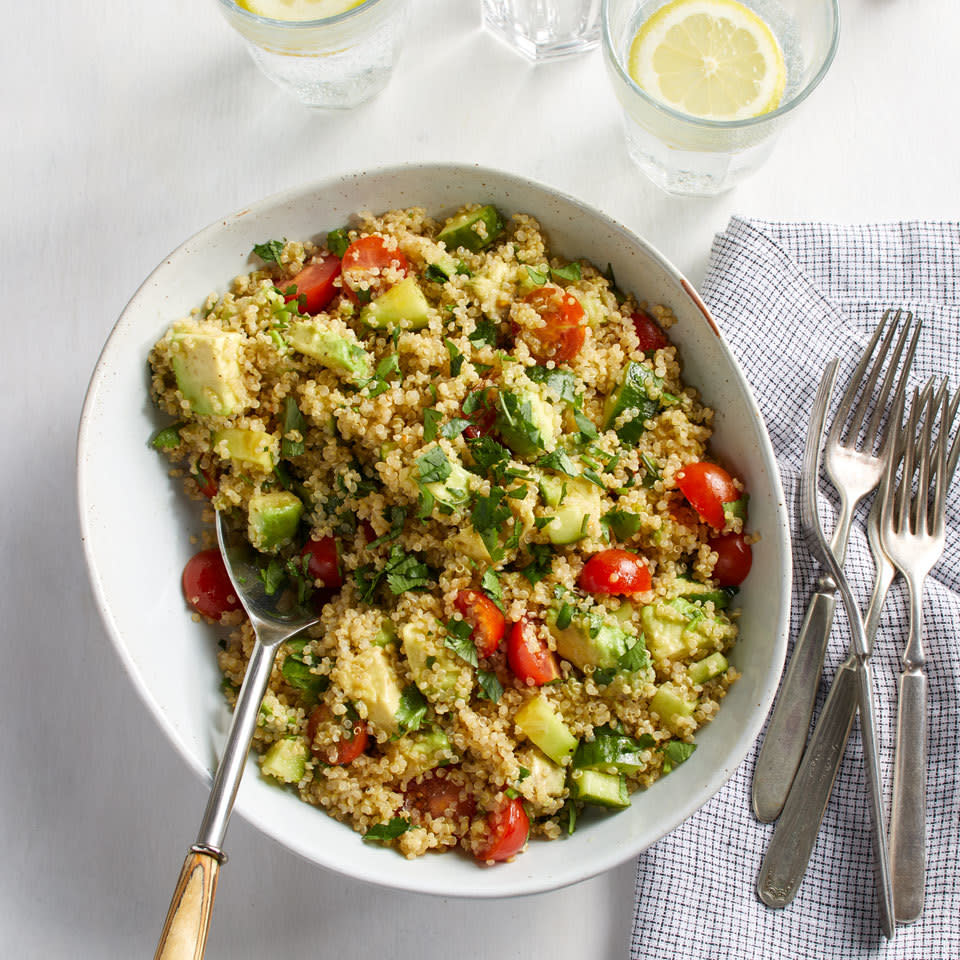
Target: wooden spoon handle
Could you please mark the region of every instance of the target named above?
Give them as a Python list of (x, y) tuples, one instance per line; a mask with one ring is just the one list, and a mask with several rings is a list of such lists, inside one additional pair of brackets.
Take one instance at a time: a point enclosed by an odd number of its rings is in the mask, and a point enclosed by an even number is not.
[(217, 884), (220, 861), (211, 854), (191, 850), (185, 860), (171, 902), (155, 955), (154, 960), (203, 960)]

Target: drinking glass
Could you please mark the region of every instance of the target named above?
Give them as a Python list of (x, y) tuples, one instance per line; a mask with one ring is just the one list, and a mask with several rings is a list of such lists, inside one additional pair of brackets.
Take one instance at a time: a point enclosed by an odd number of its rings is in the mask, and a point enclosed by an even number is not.
[(266, 76), (307, 106), (325, 108), (351, 108), (370, 99), (386, 86), (398, 55), (407, 0), (369, 0), (336, 16), (306, 21), (280, 20), (259, 16), (239, 6), (232, 0), (218, 0), (224, 16), (244, 39), (252, 59)]
[(634, 162), (655, 184), (668, 193), (689, 196), (712, 196), (730, 189), (766, 162), (785, 118), (809, 96), (827, 72), (836, 51), (839, 29), (838, 0), (741, 0), (770, 26), (783, 52), (787, 74), (784, 92), (778, 108), (745, 120), (708, 120), (682, 113), (653, 98), (630, 77), (627, 66), (631, 42), (641, 24), (666, 3), (662, 0), (602, 0), (601, 31), (605, 62), (614, 91), (621, 104), (628, 151)]
[(599, 16), (600, 0), (483, 0), (482, 8), (485, 26), (515, 49), (535, 62), (559, 58), (591, 49), (599, 43), (600, 23)]

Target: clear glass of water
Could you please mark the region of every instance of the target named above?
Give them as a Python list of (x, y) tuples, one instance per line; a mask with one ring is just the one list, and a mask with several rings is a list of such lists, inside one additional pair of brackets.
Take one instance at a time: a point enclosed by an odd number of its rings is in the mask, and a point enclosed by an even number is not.
[(600, 0), (482, 0), (484, 25), (516, 50), (535, 62), (559, 58), (591, 49), (598, 44), (600, 32)]
[(257, 15), (239, 6), (232, 0), (219, 0), (220, 7), (227, 20), (245, 40), (251, 57), (263, 73), (280, 87), (309, 107), (344, 109), (359, 105), (379, 93), (387, 84), (399, 53), (406, 11), (406, 0), (371, 0), (338, 15), (310, 21), (278, 20)]
[(763, 164), (772, 151), (776, 136), (788, 115), (808, 97), (825, 75), (836, 52), (839, 30), (838, 0), (740, 0), (766, 21), (780, 45), (786, 66), (786, 84), (777, 109), (742, 120), (709, 120), (682, 113), (651, 96), (631, 78), (627, 65), (632, 40), (640, 27), (667, 0), (602, 0), (601, 28), (604, 57), (613, 89), (621, 104), (628, 151), (634, 162), (656, 185), (668, 193), (685, 196), (713, 196), (730, 189)]

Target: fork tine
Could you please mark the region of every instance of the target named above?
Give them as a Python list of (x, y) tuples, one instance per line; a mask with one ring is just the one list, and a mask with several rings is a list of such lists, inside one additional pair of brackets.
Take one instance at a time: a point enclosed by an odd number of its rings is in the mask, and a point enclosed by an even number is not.
[(931, 393), (927, 400), (923, 414), (923, 422), (920, 434), (918, 457), (918, 477), (916, 494), (912, 506), (910, 523), (914, 532), (919, 535), (926, 534), (930, 529), (928, 504), (929, 498), (930, 464), (932, 448), (932, 437), (933, 423), (936, 418), (938, 402), (943, 397), (939, 389), (936, 394)]
[[(873, 352), (891, 314), (891, 310), (887, 308), (884, 312), (880, 321), (871, 337), (862, 357), (851, 377), (849, 384), (845, 390), (829, 433), (827, 439), (827, 444), (836, 443), (852, 406), (863, 377), (872, 357)], [(898, 310), (894, 320), (894, 328), (899, 320), (900, 311)]]
[[(954, 473), (960, 456), (960, 430), (958, 430), (947, 457), (946, 472), (946, 487), (949, 488)], [(946, 423), (952, 425), (956, 419), (960, 402), (960, 391), (957, 391), (950, 406)], [(941, 428), (940, 436), (949, 437), (949, 426), (946, 431)]]
[[(889, 417), (881, 432), (880, 422), (888, 406), (888, 399), (904, 347), (913, 319), (912, 312), (907, 311), (905, 324), (890, 362), (880, 391), (875, 402), (874, 410), (867, 427), (866, 434), (868, 442), (878, 442), (883, 446), (890, 427)], [(920, 334), (923, 324), (919, 319), (913, 330), (913, 336), (903, 364), (893, 401), (895, 403), (897, 395), (905, 396), (908, 377), (917, 348)]]
[(917, 426), (920, 409), (922, 405), (919, 392), (915, 387), (904, 436), (903, 466), (900, 485), (896, 495), (896, 511), (893, 518), (897, 532), (902, 532), (905, 528), (909, 528), (909, 507), (913, 473)]
[(944, 391), (941, 406), (941, 420), (937, 444), (936, 483), (932, 511), (932, 532), (934, 536), (941, 536), (945, 530), (945, 500), (947, 491), (951, 483), (960, 448), (960, 431), (955, 439), (948, 458), (946, 450), (950, 432), (960, 404), (960, 391), (955, 395), (951, 404), (947, 402), (948, 394)]

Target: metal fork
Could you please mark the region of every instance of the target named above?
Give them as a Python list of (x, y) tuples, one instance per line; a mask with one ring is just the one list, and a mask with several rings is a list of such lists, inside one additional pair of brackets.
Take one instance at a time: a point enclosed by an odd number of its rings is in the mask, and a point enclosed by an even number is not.
[[(913, 320), (912, 312), (886, 310), (850, 380), (825, 443), (826, 470), (840, 496), (840, 510), (830, 547), (840, 566), (843, 562), (853, 513), (858, 503), (880, 483), (886, 463), (883, 456), (873, 451), (884, 444), (889, 427), (882, 425)], [(755, 769), (752, 793), (754, 812), (759, 820), (772, 823), (780, 814), (804, 752), (836, 603), (836, 584), (828, 574), (822, 574), (811, 600), (773, 711)], [(904, 396), (907, 376), (914, 357), (922, 322), (916, 321), (892, 402)], [(902, 315), (906, 319), (891, 357), (891, 350)], [(874, 353), (891, 315), (893, 320), (875, 357)], [(889, 358), (879, 392), (874, 393), (881, 371)], [(853, 406), (862, 384), (861, 399)], [(869, 411), (871, 416), (864, 432), (863, 428)]]
[[(949, 434), (957, 411), (957, 398), (948, 404), (946, 379), (925, 405), (916, 392), (903, 436), (904, 447), (903, 468), (899, 485), (896, 481), (895, 464), (888, 471), (880, 527), (883, 549), (907, 582), (910, 600), (910, 630), (902, 658), (903, 668), (900, 675), (890, 836), (895, 915), (898, 922), (911, 923), (921, 915), (924, 899), (926, 788), (927, 683), (922, 625), (922, 597), (925, 578), (942, 553), (945, 543), (945, 496), (960, 453), (960, 440), (956, 439), (948, 455)], [(939, 429), (936, 444), (932, 439), (933, 423), (939, 416)], [(913, 494), (913, 475), (917, 472), (917, 489)], [(921, 414), (924, 421), (918, 437), (917, 429)]]

